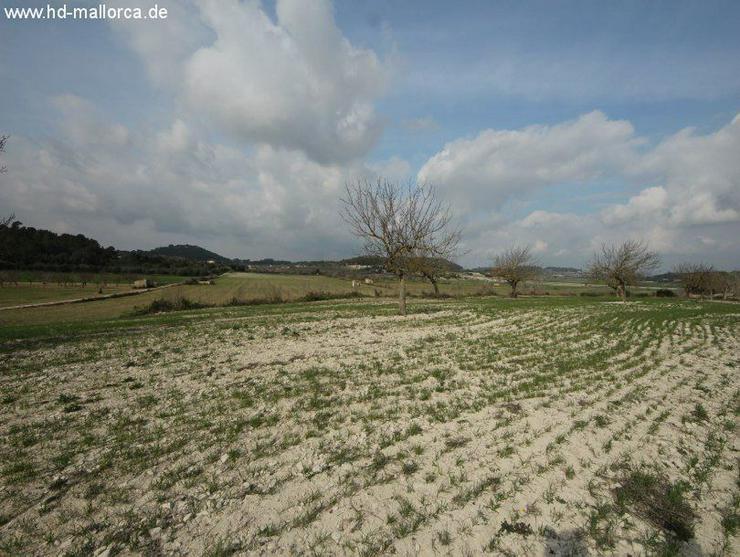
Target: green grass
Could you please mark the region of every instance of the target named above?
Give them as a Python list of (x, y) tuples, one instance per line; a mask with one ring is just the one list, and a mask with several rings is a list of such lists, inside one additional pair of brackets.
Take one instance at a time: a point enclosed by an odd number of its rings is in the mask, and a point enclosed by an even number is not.
[[(306, 298), (314, 293), (326, 296), (339, 296), (354, 293), (369, 297), (394, 298), (398, 295), (398, 283), (392, 278), (379, 279), (369, 285), (362, 282), (353, 291), (351, 279), (312, 275), (288, 275), (245, 273), (231, 273), (217, 278), (214, 285), (191, 285), (177, 286), (159, 291), (143, 293), (136, 296), (69, 305), (0, 311), (0, 326), (66, 324), (115, 319), (125, 317), (160, 300), (167, 303), (183, 298), (195, 304), (213, 306), (264, 301), (290, 302)], [(85, 287), (52, 283), (45, 285), (35, 283), (30, 286), (21, 282), (18, 286), (7, 286), (0, 288), (0, 307), (39, 302), (78, 298), (97, 294), (97, 286), (89, 284)], [(611, 298), (609, 288), (596, 285), (587, 286), (580, 282), (535, 282), (522, 286), (521, 295), (575, 296), (581, 293), (597, 294), (596, 300)], [(440, 294), (457, 298), (485, 294), (508, 295), (508, 287), (470, 279), (443, 279), (440, 283)], [(431, 296), (433, 290), (427, 281), (411, 280), (407, 286), (409, 297)], [(130, 290), (130, 281), (120, 284), (121, 276), (112, 275), (108, 286), (104, 286), (104, 293)], [(182, 281), (182, 277), (150, 276), (158, 285)], [(652, 292), (648, 287), (635, 289), (644, 293)]]
[[(45, 285), (38, 283), (19, 283), (19, 286), (7, 285), (0, 287), (0, 307), (6, 307), (91, 297), (100, 295), (98, 285), (94, 284), (80, 285), (60, 285), (53, 283)], [(120, 284), (111, 284), (102, 288), (102, 294), (112, 294), (131, 290), (130, 285)]]

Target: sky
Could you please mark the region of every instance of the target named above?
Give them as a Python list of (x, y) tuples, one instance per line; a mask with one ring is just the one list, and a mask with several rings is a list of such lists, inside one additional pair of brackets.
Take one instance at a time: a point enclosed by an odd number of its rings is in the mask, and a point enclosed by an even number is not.
[[(172, 243), (194, 243), (230, 257), (306, 260), (349, 257), (362, 251), (339, 216), (340, 197), (347, 182), (382, 177), (404, 183), (411, 180), (433, 185), (450, 206), (464, 233), (458, 261), (467, 266), (487, 265), (501, 249), (528, 244), (543, 265), (583, 266), (601, 245), (639, 238), (661, 255), (664, 270), (682, 261), (703, 261), (722, 268), (740, 269), (740, 43), (738, 2), (438, 1), (218, 0), (107, 1), (106, 7), (166, 7), (166, 20), (10, 20), (0, 9), (0, 134), (11, 136), (0, 161), (8, 170), (0, 176), (0, 216), (14, 212), (23, 223), (60, 232), (81, 233), (121, 249), (147, 249)], [(46, 6), (46, 1), (0, 0), (0, 8)], [(68, 2), (67, 6), (98, 6), (98, 2)]]

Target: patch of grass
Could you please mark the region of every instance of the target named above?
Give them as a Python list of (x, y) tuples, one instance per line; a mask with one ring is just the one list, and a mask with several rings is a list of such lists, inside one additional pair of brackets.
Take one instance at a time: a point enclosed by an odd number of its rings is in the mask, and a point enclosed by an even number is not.
[(699, 422), (703, 422), (709, 420), (709, 416), (707, 411), (701, 403), (697, 403), (694, 408), (692, 412), (692, 416), (695, 421)]
[(512, 533), (520, 535), (526, 537), (533, 534), (533, 530), (529, 524), (522, 522), (511, 522), (504, 520), (501, 525), (499, 531), (501, 533)]
[(689, 486), (684, 482), (672, 482), (662, 473), (644, 468), (628, 469), (618, 480), (618, 485), (613, 491), (614, 498), (618, 508), (633, 513), (663, 531), (671, 534), (681, 541), (687, 541), (694, 537), (694, 528), (697, 517), (687, 497)]

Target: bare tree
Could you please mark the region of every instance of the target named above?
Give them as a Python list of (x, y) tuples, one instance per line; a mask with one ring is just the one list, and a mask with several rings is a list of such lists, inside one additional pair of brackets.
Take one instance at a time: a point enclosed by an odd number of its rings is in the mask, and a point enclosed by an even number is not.
[(734, 273), (726, 271), (716, 271), (711, 274), (710, 283), (710, 291), (712, 298), (715, 294), (720, 294), (723, 300), (725, 300), (736, 295), (738, 282), (738, 276)]
[[(4, 153), (6, 144), (9, 137), (4, 135), (0, 135), (0, 153)], [(3, 165), (0, 165), (0, 173), (6, 172), (7, 168), (7, 167)]]
[(8, 217), (0, 217), (0, 228), (7, 227), (9, 227), (15, 220), (15, 213), (11, 213)]
[(637, 284), (638, 279), (642, 277), (645, 273), (658, 267), (660, 260), (657, 253), (650, 251), (647, 245), (640, 241), (628, 240), (619, 245), (603, 245), (600, 252), (595, 253), (588, 272), (591, 278), (603, 280), (609, 286), (625, 301), (627, 296), (627, 287)]
[(445, 259), (437, 257), (418, 257), (410, 262), (410, 270), (428, 280), (433, 287), (435, 295), (439, 295), (439, 278), (449, 270), (449, 263)]
[(687, 297), (696, 296), (705, 296), (710, 292), (712, 285), (712, 277), (714, 270), (712, 266), (702, 263), (681, 263), (674, 268), (674, 271), (678, 276)]
[(452, 226), (452, 215), (449, 207), (438, 199), (434, 188), (428, 185), (413, 183), (404, 186), (379, 178), (376, 182), (361, 180), (346, 185), (346, 194), (342, 201), (341, 214), (355, 236), (363, 239), (365, 252), (369, 255), (383, 257), (385, 269), (395, 274), (399, 280), (399, 314), (406, 315), (406, 278), (415, 271), (414, 263), (421, 258), (450, 258), (454, 253), (460, 241), (460, 230)]
[(519, 283), (536, 277), (539, 271), (534, 258), (531, 253), (529, 246), (519, 247), (515, 246), (506, 250), (495, 257), (494, 265), (490, 272), (492, 276), (503, 278), (511, 288), (510, 297), (515, 298), (519, 295), (517, 290)]

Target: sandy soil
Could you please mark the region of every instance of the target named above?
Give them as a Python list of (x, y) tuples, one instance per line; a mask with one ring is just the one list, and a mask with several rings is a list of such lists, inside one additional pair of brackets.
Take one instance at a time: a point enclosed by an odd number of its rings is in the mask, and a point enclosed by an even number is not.
[[(646, 554), (668, 549), (688, 555), (730, 554), (737, 549), (738, 463), (737, 415), (739, 410), (738, 313), (713, 314), (689, 305), (597, 305), (499, 311), (461, 304), (429, 306), (429, 311), (407, 317), (353, 316), (339, 309), (286, 316), (225, 318), (181, 328), (86, 340), (2, 354), (0, 554), (210, 554), (274, 554), (527, 555)], [(635, 470), (648, 470), (676, 487), (693, 511), (691, 536), (686, 540), (641, 503), (619, 501), (620, 487)]]

